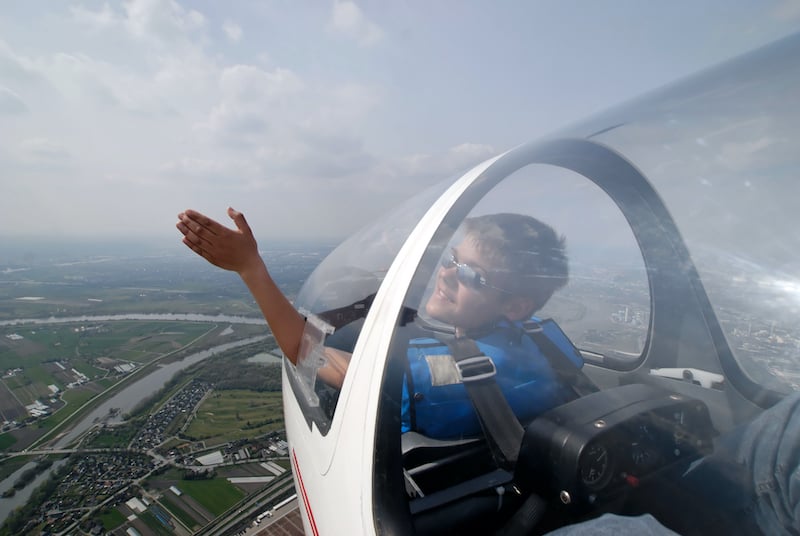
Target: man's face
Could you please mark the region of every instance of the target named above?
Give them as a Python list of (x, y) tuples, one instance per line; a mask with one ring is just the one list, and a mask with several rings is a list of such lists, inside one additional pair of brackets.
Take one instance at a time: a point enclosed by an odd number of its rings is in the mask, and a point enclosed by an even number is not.
[[(505, 306), (509, 294), (495, 288), (466, 284), (458, 280), (456, 265), (440, 267), (436, 277), (435, 287), (425, 306), (425, 312), (435, 319), (463, 330), (485, 327), (494, 323), (505, 316)], [(488, 284), (492, 286), (492, 266), (476, 247), (474, 241), (468, 236), (451, 250), (456, 263), (467, 265), (486, 279)]]

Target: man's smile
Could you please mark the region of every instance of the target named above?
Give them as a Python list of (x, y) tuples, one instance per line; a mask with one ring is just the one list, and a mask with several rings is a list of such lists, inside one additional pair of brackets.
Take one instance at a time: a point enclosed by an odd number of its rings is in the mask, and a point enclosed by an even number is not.
[(449, 295), (444, 289), (441, 285), (437, 285), (435, 294), (437, 295), (444, 300), (450, 303), (455, 303), (453, 298), (449, 296)]

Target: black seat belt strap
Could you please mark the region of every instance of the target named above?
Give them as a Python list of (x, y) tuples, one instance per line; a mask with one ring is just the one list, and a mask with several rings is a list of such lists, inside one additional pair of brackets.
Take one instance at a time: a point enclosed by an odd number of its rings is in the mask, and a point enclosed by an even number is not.
[(507, 401), (495, 379), (496, 371), (494, 362), (480, 350), (474, 340), (467, 338), (456, 338), (448, 340), (447, 344), (459, 370), (464, 385), (486, 435), (500, 465), (512, 464), (516, 462), (524, 434), (523, 428)]
[(405, 372), (406, 386), (409, 398), (409, 412), (410, 430), (416, 430), (417, 423), (416, 421), (415, 392), (412, 369), (411, 371), (411, 364), (409, 360), (405, 358)]
[(524, 331), (533, 341), (548, 360), (556, 373), (566, 385), (569, 385), (574, 391), (580, 397), (599, 391), (598, 387), (589, 379), (581, 369), (576, 366), (558, 345), (545, 335), (542, 326), (537, 323), (526, 323), (523, 327)]

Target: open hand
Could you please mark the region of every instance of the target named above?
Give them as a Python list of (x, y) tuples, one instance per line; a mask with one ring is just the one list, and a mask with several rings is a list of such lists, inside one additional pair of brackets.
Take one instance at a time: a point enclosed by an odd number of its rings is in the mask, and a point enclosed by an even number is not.
[(227, 213), (236, 225), (236, 229), (229, 228), (199, 212), (189, 209), (179, 214), (176, 227), (183, 235), (183, 243), (188, 247), (217, 267), (237, 272), (241, 274), (251, 268), (263, 263), (259, 254), (256, 240), (243, 214), (229, 207)]

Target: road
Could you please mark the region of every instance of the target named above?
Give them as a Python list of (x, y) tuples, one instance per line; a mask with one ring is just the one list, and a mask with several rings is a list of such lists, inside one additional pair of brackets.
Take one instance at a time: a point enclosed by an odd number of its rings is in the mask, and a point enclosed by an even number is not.
[(195, 536), (215, 536), (223, 534), (233, 534), (247, 527), (252, 526), (252, 520), (259, 514), (268, 509), (268, 506), (280, 500), (287, 491), (294, 490), (294, 483), (291, 472), (288, 471), (275, 479), (269, 487), (251, 496), (246, 498), (197, 532)]

